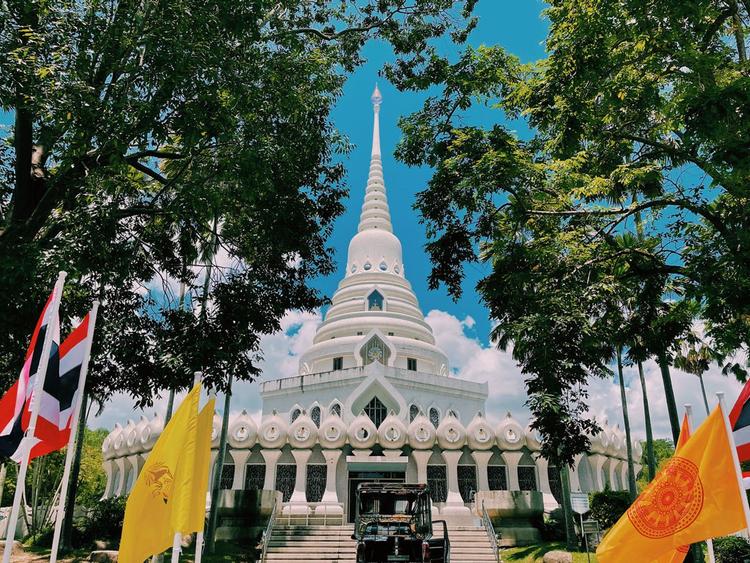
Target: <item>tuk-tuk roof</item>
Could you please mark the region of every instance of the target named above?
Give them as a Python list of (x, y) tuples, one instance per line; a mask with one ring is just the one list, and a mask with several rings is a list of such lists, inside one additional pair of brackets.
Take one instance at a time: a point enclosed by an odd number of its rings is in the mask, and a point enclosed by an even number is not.
[(369, 483), (365, 482), (358, 485), (357, 492), (362, 493), (378, 494), (382, 493), (402, 495), (413, 495), (418, 496), (427, 493), (428, 489), (426, 484), (385, 483), (379, 482), (373, 482)]

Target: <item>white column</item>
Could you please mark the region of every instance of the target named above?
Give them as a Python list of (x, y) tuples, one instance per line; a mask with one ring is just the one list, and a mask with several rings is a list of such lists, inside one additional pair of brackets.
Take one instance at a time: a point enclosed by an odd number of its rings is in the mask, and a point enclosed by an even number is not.
[(126, 481), (127, 475), (126, 469), (129, 465), (124, 457), (120, 457), (115, 460), (116, 465), (118, 469), (120, 477), (118, 485), (113, 495), (117, 497), (124, 495), (126, 491)]
[(339, 503), (337, 492), (336, 472), (339, 459), (342, 451), (337, 449), (333, 450), (326, 449), (321, 451), (326, 461), (327, 472), (326, 479), (326, 488), (322, 500), (323, 503), (328, 503), (335, 504)]
[(508, 483), (509, 491), (519, 491), (520, 489), (518, 474), (518, 466), (523, 454), (522, 452), (514, 451), (504, 451), (502, 455), (505, 459), (507, 463), (508, 473)]
[(103, 494), (101, 498), (104, 499), (110, 498), (113, 494), (112, 488), (113, 482), (113, 478), (115, 470), (115, 465), (113, 459), (103, 461), (103, 468), (105, 472), (106, 478), (106, 483)]
[(622, 490), (622, 485), (618, 486), (617, 471), (618, 467), (620, 464), (620, 460), (613, 458), (609, 458), (608, 469), (610, 488), (613, 490)]
[(229, 452), (234, 462), (234, 475), (231, 487), (232, 490), (240, 490), (244, 489), (244, 477), (247, 460), (251, 453), (250, 450), (230, 450)]
[(432, 454), (432, 450), (412, 450), (412, 457), (414, 458), (417, 469), (417, 484), (427, 484), (427, 469), (428, 461)]
[(276, 490), (276, 475), (277, 463), (282, 453), (280, 449), (262, 449), (261, 452), (265, 462), (265, 472), (263, 489), (272, 491)]
[(488, 472), (488, 465), (489, 461), (493, 455), (491, 451), (473, 451), (471, 455), (475, 461), (477, 474), (477, 487), (478, 491), (489, 491)]
[(583, 458), (583, 454), (579, 454), (574, 457), (574, 461), (573, 468), (569, 471), (570, 487), (571, 492), (582, 492), (579, 475), (579, 470), (580, 464)]
[(544, 494), (551, 494), (551, 490), (549, 482), (548, 467), (548, 460), (540, 456), (538, 456), (536, 460), (536, 464), (539, 482), (539, 490)]
[(592, 467), (593, 477), (592, 476), (594, 491), (601, 491), (604, 489), (603, 474), (603, 465), (607, 459), (604, 455), (598, 454), (590, 454), (588, 458)]
[(443, 450), (442, 454), (446, 462), (447, 484), (447, 496), (445, 506), (442, 511), (443, 514), (469, 514), (470, 510), (465, 505), (459, 491), (457, 469), (458, 462), (463, 453), (462, 450)]
[(621, 486), (622, 490), (629, 490), (629, 483), (628, 476), (629, 474), (628, 469), (628, 465), (627, 461), (623, 460), (619, 465), (618, 469), (619, 471)]
[(309, 449), (293, 449), (291, 453), (295, 459), (296, 466), (295, 487), (289, 502), (296, 504), (307, 504), (306, 491), (307, 463), (313, 451)]

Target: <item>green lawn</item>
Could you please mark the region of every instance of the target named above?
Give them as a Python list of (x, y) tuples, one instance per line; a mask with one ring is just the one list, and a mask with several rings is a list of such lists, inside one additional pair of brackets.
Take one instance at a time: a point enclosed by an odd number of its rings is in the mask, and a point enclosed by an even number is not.
[[(565, 544), (562, 542), (547, 542), (523, 547), (507, 548), (501, 549), (501, 558), (504, 563), (541, 563), (545, 553), (555, 550), (565, 550)], [(573, 552), (573, 563), (588, 563), (587, 554), (584, 552)], [(596, 563), (597, 559), (595, 554), (591, 552), (590, 557), (591, 563)]]

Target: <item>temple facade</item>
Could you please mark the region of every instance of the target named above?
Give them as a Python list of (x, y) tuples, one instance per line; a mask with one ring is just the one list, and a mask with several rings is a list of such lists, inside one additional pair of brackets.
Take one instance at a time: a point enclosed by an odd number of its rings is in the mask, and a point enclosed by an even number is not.
[[(364, 481), (388, 481), (429, 484), (436, 514), (449, 518), (477, 516), (479, 499), (488, 506), (521, 504), (549, 511), (559, 506), (560, 492), (558, 471), (539, 456), (539, 437), (509, 413), (486, 413), (487, 384), (468, 381), (451, 375), (448, 356), (438, 346), (406, 276), (401, 243), (393, 231), (385, 187), (380, 151), (379, 115), (382, 98), (376, 86), (372, 99), (374, 116), (371, 160), (358, 231), (350, 241), (345, 272), (311, 347), (300, 358), (298, 375), (261, 382), (262, 414), (258, 421), (243, 411), (230, 416), (227, 459), (221, 477), (223, 490), (279, 490), (286, 513), (338, 515), (346, 521), (353, 517), (352, 499), (357, 485)], [(157, 416), (115, 427), (102, 446), (107, 480), (105, 497), (127, 495), (164, 424)], [(570, 477), (573, 492), (628, 488), (625, 438), (618, 428), (607, 427), (593, 439), (591, 454), (579, 456)], [(213, 445), (217, 449), (221, 420), (215, 415)], [(635, 458), (640, 460), (640, 443), (634, 443)]]

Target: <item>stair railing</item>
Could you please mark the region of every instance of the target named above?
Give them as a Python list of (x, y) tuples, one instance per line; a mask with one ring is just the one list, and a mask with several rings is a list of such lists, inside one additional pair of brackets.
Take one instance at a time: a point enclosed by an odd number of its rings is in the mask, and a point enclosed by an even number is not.
[(484, 499), (482, 499), (481, 509), (482, 517), (482, 521), (486, 532), (490, 541), (492, 548), (494, 552), (497, 563), (501, 563), (501, 559), (499, 551), (499, 547), (497, 541), (497, 537), (491, 520), (486, 510), (485, 506)]
[(279, 504), (278, 493), (274, 498), (272, 509), (266, 528), (263, 533), (261, 538), (262, 550), (260, 559), (260, 563), (266, 563), (267, 551), (271, 538), (276, 519)]

